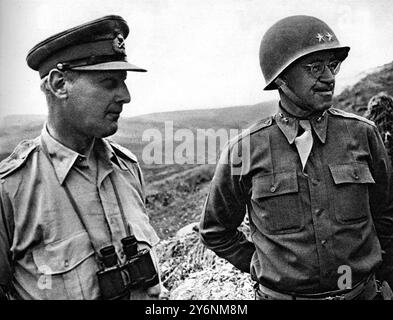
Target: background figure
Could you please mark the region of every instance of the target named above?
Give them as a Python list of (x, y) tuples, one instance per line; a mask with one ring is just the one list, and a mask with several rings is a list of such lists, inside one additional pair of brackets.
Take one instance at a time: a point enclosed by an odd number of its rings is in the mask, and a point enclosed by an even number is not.
[(374, 121), (382, 137), (385, 146), (391, 159), (393, 165), (393, 98), (384, 92), (382, 92), (370, 98), (365, 115), (370, 120)]

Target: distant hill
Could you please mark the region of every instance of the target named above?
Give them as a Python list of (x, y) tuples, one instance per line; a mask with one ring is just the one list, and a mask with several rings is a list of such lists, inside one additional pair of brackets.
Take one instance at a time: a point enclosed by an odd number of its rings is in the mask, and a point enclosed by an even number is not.
[(335, 99), (335, 105), (340, 108), (349, 112), (353, 112), (358, 114), (363, 115), (369, 101), (371, 97), (381, 92), (384, 92), (393, 96), (393, 62), (391, 62), (366, 73), (359, 81), (343, 90)]
[[(142, 149), (149, 141), (142, 141), (142, 136), (146, 129), (158, 129), (164, 138), (164, 127), (166, 121), (172, 121), (174, 131), (178, 129), (191, 129), (194, 133), (196, 129), (212, 129), (216, 130), (222, 128), (227, 130), (244, 128), (256, 121), (274, 113), (277, 107), (277, 102), (271, 101), (249, 106), (240, 106), (210, 109), (204, 109), (168, 112), (156, 113), (127, 118), (121, 118), (119, 122), (119, 131), (110, 139), (129, 148), (140, 158)], [(45, 120), (45, 116), (37, 115), (12, 115), (4, 117), (0, 122), (0, 160), (4, 159), (15, 147), (21, 140), (34, 138), (39, 135)]]
[[(201, 109), (155, 113), (133, 117), (120, 119), (118, 132), (111, 139), (129, 148), (140, 158), (143, 149), (150, 141), (142, 141), (142, 135), (149, 129), (158, 129), (164, 139), (164, 123), (170, 120), (174, 131), (178, 129), (191, 129), (194, 133), (198, 129), (209, 129), (217, 130), (221, 128), (226, 130), (244, 128), (256, 121), (274, 113), (277, 107), (277, 101), (270, 101), (253, 105), (229, 107), (210, 109)], [(371, 97), (378, 93), (383, 92), (393, 95), (393, 61), (375, 69), (360, 74), (358, 81), (351, 80), (352, 85), (340, 90), (340, 94), (335, 97), (335, 106), (342, 109), (359, 114), (363, 114)], [(7, 156), (21, 140), (33, 138), (39, 134), (46, 116), (32, 115), (13, 115), (0, 119), (0, 161)]]

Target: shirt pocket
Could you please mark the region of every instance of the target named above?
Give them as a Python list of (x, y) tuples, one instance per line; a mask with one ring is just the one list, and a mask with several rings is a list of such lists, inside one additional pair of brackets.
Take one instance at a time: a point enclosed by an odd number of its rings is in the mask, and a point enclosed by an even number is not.
[(369, 185), (375, 183), (367, 163), (355, 162), (351, 163), (328, 165), (335, 185), (333, 192), (333, 203), (335, 210), (336, 219), (341, 223), (348, 224), (356, 223), (367, 219), (370, 215), (369, 198), (369, 193), (368, 189)]
[(257, 219), (261, 221), (261, 226), (267, 233), (274, 234), (294, 233), (300, 231), (304, 226), (304, 213), (301, 207), (301, 203), (298, 195), (299, 190), (296, 170), (284, 172), (254, 176), (252, 180), (252, 201)]
[(88, 236), (87, 232), (82, 232), (63, 240), (57, 241), (35, 248), (32, 252), (33, 259), (40, 275), (37, 284), (43, 294), (45, 299), (94, 299), (99, 297), (99, 292), (96, 274), (98, 267), (95, 259), (95, 255)]

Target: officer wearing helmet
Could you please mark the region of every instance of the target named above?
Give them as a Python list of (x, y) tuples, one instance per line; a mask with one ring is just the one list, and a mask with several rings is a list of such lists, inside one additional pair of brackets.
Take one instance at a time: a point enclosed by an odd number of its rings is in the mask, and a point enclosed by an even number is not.
[[(275, 23), (264, 35), (260, 49), (260, 64), (266, 83), (264, 90), (278, 90), (280, 99), (277, 113), (258, 122), (228, 144), (219, 161), (204, 208), (200, 224), (200, 236), (204, 244), (244, 272), (249, 272), (255, 283), (256, 299), (349, 299), (376, 299), (380, 290), (386, 293), (393, 284), (393, 209), (392, 168), (381, 138), (373, 122), (361, 117), (334, 108), (332, 104), (336, 76), (342, 62), (348, 56), (349, 48), (340, 44), (335, 33), (326, 23), (314, 17), (300, 15), (287, 17)], [(251, 235), (248, 239), (238, 228), (248, 213)]]

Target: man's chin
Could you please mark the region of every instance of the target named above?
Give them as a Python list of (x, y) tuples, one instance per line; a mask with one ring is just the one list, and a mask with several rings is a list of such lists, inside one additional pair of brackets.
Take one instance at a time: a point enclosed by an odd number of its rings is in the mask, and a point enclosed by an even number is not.
[(104, 138), (112, 135), (116, 133), (118, 129), (118, 123), (116, 122), (112, 122), (111, 125), (108, 126), (97, 135), (96, 138)]
[(330, 108), (331, 107), (333, 103), (333, 99), (331, 98), (327, 99), (323, 99), (318, 101), (317, 102), (314, 106), (314, 109), (319, 111), (323, 111)]

